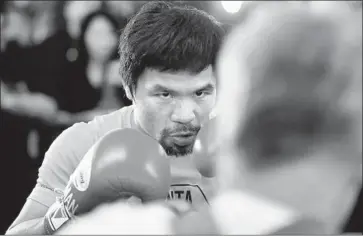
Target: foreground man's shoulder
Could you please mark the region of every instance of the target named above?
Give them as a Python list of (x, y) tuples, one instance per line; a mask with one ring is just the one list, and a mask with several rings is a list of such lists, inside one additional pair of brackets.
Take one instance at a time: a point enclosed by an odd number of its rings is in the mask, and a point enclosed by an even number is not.
[(236, 190), (232, 190), (221, 194), (211, 203), (210, 211), (213, 220), (219, 231), (223, 234), (237, 234), (248, 235), (277, 234), (326, 234), (326, 228), (325, 223), (313, 216), (299, 212), (289, 206), (260, 195), (256, 195), (249, 192), (245, 192)]
[(220, 234), (218, 227), (214, 219), (209, 206), (204, 206), (197, 211), (189, 213), (184, 216), (179, 218), (175, 218), (173, 222), (173, 230), (175, 234), (180, 235), (198, 234), (213, 235)]

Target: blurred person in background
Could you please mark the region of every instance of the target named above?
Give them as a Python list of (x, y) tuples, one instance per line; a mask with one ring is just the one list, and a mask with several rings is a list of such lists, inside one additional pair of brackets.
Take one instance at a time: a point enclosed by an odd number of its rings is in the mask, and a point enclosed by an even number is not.
[(64, 102), (61, 107), (62, 111), (66, 111), (72, 122), (88, 121), (94, 118), (95, 116), (104, 114), (118, 109), (126, 105), (131, 105), (131, 101), (129, 101), (123, 93), (122, 82), (118, 70), (119, 66), (117, 49), (119, 34), (119, 24), (113, 16), (104, 10), (100, 10), (91, 13), (83, 19), (80, 29), (80, 37), (77, 44), (78, 56), (71, 69), (60, 87), (61, 93), (64, 94)]
[(28, 4), (27, 0), (22, 2), (5, 2), (2, 16), (1, 33), (0, 72), (1, 86), (1, 140), (2, 145), (1, 173), (7, 175), (17, 173), (17, 177), (10, 181), (5, 178), (1, 178), (1, 186), (8, 191), (17, 193), (13, 195), (1, 195), (1, 200), (2, 204), (6, 204), (10, 201), (15, 206), (11, 209), (5, 206), (1, 207), (4, 209), (2, 213), (5, 217), (1, 217), (0, 231), (5, 232), (7, 226), (19, 211), (22, 203), (31, 190), (32, 180), (36, 179), (36, 167), (28, 154), (27, 143), (29, 131), (31, 125), (27, 117), (40, 118), (52, 112), (53, 102), (47, 102), (42, 94), (29, 92), (26, 88), (27, 74), (26, 70), (27, 66), (27, 51), (31, 45), (30, 35), (31, 31), (30, 20), (27, 9)]
[[(40, 2), (24, 1), (22, 2), (9, 2), (5, 16), (4, 37), (7, 42), (5, 49), (1, 56), (3, 92), (2, 96), (4, 103), (4, 109), (25, 119), (28, 118), (44, 122), (53, 122), (56, 117), (58, 94), (57, 96), (56, 83), (62, 76), (62, 72), (66, 70), (67, 63), (62, 52), (68, 43), (67, 38), (59, 31), (57, 15), (54, 11), (59, 3), (55, 1), (49, 2)], [(32, 128), (27, 133), (33, 133), (39, 131), (37, 126)], [(38, 157), (37, 150), (31, 152), (33, 157)], [(55, 74), (49, 74), (50, 70)]]
[(78, 41), (80, 37), (81, 23), (86, 16), (91, 12), (101, 9), (103, 4), (102, 1), (63, 1), (63, 7), (61, 13), (65, 22), (65, 30), (71, 41), (71, 44), (66, 53), (66, 58), (71, 62), (77, 61), (78, 56)]
[(134, 13), (136, 13), (137, 9), (141, 6), (139, 2), (137, 1), (117, 1), (114, 0), (110, 1), (105, 1), (105, 7), (109, 13), (116, 17), (118, 22), (123, 24), (122, 25), (121, 29), (126, 25), (127, 21), (127, 19), (131, 18)]
[[(16, 83), (15, 91), (28, 95), (28, 104), (32, 103), (32, 109), (26, 108), (18, 109), (18, 113), (25, 110), (26, 115), (44, 119), (50, 118), (56, 109), (56, 102), (52, 93), (44, 89), (39, 89), (45, 87), (52, 87), (45, 82), (53, 80), (49, 78), (46, 80), (38, 75), (49, 69), (43, 62), (52, 58), (48, 55), (39, 55), (39, 51), (37, 46), (47, 43), (57, 32), (55, 12), (56, 1), (48, 2), (26, 1), (22, 1), (18, 3), (9, 3), (7, 14), (4, 34), (7, 44), (2, 60), (5, 75), (3, 77), (4, 82), (9, 79)], [(37, 102), (31, 103), (31, 98), (38, 98)], [(57, 54), (51, 56), (58, 58)], [(42, 57), (47, 57), (46, 60)], [(37, 104), (40, 107), (37, 109)]]
[(65, 55), (70, 43), (69, 36), (63, 31), (64, 23), (61, 19), (61, 15), (58, 11), (61, 1), (29, 1), (28, 11), (30, 19), (31, 31), (30, 37), (31, 41), (31, 45), (26, 49), (24, 59), (26, 60), (24, 71), (26, 73), (24, 90), (28, 93), (39, 94), (43, 105), (41, 109), (33, 106), (33, 112), (43, 111), (41, 118), (35, 117), (40, 121), (34, 122), (30, 128), (27, 142), (28, 150), (28, 154), (40, 165), (43, 156), (50, 144), (52, 140), (60, 131), (56, 129), (57, 125), (58, 117), (57, 113), (59, 104), (62, 99), (62, 94), (59, 93), (58, 88), (60, 82), (65, 76), (70, 64)]
[(74, 39), (78, 40), (81, 34), (81, 23), (86, 16), (90, 14), (90, 13), (101, 9), (103, 5), (103, 1), (64, 1), (63, 4), (63, 8), (62, 13), (65, 19), (66, 27), (66, 29), (71, 38)]
[(1, 81), (1, 139), (2, 147), (1, 172), (7, 175), (17, 173), (17, 178), (10, 180), (3, 178), (1, 180), (1, 186), (8, 191), (16, 191), (15, 195), (1, 195), (1, 201), (4, 205), (11, 201), (14, 207), (10, 209), (3, 205), (3, 213), (5, 217), (1, 217), (0, 231), (5, 232), (7, 225), (17, 214), (24, 200), (31, 190), (32, 180), (36, 179), (36, 167), (29, 156), (27, 146), (28, 136), (31, 124), (30, 123), (28, 117), (41, 118), (53, 112), (54, 102), (45, 100), (42, 94), (29, 92), (26, 87), (28, 76), (26, 71), (27, 65), (27, 51), (31, 45), (31, 31), (30, 18), (28, 9), (29, 1), (20, 1), (18, 2), (8, 2), (4, 3), (4, 9), (1, 27), (0, 77)]
[[(56, 135), (63, 129), (72, 123), (60, 121), (58, 116), (59, 106), (66, 95), (60, 93), (59, 87), (63, 79), (65, 79), (71, 62), (67, 57), (67, 52), (71, 45), (71, 39), (64, 29), (65, 25), (61, 17), (62, 11), (57, 12), (61, 3), (57, 1), (11, 1), (5, 3), (4, 20), (2, 27), (2, 49), (0, 57), (1, 71), (1, 98), (2, 104), (1, 109), (2, 121), (1, 140), (3, 144), (3, 160), (7, 165), (2, 165), (5, 173), (12, 175), (16, 168), (18, 179), (21, 183), (7, 182), (3, 184), (10, 191), (16, 192), (15, 196), (10, 196), (2, 202), (13, 202), (12, 212), (2, 212), (7, 216), (2, 223), (7, 224), (15, 217), (29, 192), (36, 178), (36, 171), (42, 160), (45, 152)], [(4, 233), (6, 228), (2, 228)], [(63, 126), (58, 127), (59, 123)]]

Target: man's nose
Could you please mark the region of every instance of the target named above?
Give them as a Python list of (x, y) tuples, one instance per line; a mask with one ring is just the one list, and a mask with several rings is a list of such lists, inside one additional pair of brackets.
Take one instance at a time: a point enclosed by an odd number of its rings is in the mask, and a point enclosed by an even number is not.
[(195, 119), (196, 115), (195, 116), (196, 108), (196, 104), (192, 101), (180, 101), (176, 106), (171, 116), (171, 120), (174, 122), (186, 124), (186, 123), (190, 123)]

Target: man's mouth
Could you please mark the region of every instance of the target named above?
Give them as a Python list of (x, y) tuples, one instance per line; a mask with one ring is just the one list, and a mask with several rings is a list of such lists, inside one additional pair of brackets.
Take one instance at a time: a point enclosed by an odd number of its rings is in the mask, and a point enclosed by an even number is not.
[(179, 146), (186, 146), (192, 144), (194, 142), (196, 135), (196, 133), (190, 132), (179, 132), (181, 133), (176, 133), (170, 136), (172, 137), (173, 142)]

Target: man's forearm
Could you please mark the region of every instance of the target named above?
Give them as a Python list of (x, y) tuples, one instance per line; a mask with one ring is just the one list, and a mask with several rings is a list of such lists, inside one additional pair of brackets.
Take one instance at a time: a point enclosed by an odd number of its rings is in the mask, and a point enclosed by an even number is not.
[(6, 231), (6, 235), (15, 235), (22, 234), (41, 235), (45, 235), (44, 222), (44, 218), (38, 218), (36, 219), (35, 219), (23, 222), (9, 228), (7, 232)]

